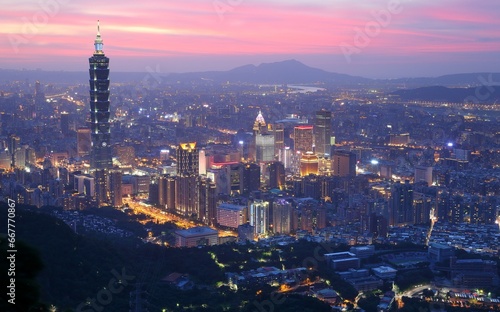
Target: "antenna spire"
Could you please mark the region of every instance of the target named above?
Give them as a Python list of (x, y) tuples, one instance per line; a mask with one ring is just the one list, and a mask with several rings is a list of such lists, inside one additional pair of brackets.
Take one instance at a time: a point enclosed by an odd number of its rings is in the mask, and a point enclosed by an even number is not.
[(102, 52), (103, 46), (103, 41), (101, 37), (100, 30), (100, 22), (101, 21), (97, 20), (97, 33), (96, 38), (94, 43), (95, 49), (94, 55), (95, 54), (104, 54), (103, 50)]

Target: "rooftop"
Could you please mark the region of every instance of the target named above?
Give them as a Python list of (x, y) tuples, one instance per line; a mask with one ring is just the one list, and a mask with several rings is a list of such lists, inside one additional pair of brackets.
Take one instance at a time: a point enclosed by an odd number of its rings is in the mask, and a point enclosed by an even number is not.
[(187, 237), (188, 236), (193, 236), (204, 235), (215, 234), (219, 233), (217, 231), (208, 227), (203, 226), (201, 227), (195, 227), (183, 230), (179, 230), (175, 232), (176, 234)]

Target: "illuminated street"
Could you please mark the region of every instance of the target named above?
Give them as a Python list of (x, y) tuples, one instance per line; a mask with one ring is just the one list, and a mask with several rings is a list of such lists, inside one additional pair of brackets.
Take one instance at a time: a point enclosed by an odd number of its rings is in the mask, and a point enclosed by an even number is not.
[[(169, 222), (173, 222), (177, 226), (182, 229), (188, 229), (197, 226), (201, 225), (194, 222), (183, 219), (171, 213), (161, 210), (150, 205), (130, 198), (124, 198), (123, 203), (128, 205), (134, 214), (142, 214), (152, 218), (148, 220), (144, 220), (140, 223), (146, 223), (150, 221), (156, 222), (161, 224)], [(237, 236), (237, 233), (232, 231), (218, 229), (214, 227), (211, 228), (218, 230), (220, 237), (233, 236)]]

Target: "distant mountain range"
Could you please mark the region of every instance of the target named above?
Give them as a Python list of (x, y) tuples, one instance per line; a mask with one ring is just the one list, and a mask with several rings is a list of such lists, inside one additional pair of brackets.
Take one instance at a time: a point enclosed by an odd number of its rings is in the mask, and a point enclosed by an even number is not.
[[(455, 87), (473, 87), (486, 84), (495, 84), (500, 85), (500, 73), (477, 73), (448, 75), (437, 77), (386, 79), (372, 79), (331, 72), (316, 68), (310, 67), (296, 60), (287, 60), (282, 62), (266, 63), (258, 65), (246, 65), (227, 71), (215, 71), (167, 74), (161, 77), (162, 81), (166, 83), (175, 83), (179, 82), (188, 83), (218, 83), (233, 82), (257, 84), (303, 84), (322, 83), (328, 86), (338, 87), (349, 86), (389, 87), (395, 90), (434, 86)], [(88, 74), (84, 72), (70, 72), (62, 71), (54, 72), (38, 70), (12, 70), (0, 69), (0, 82), (6, 82), (16, 80), (40, 81), (48, 83), (68, 83), (72, 84), (79, 83), (84, 84), (88, 83)], [(121, 72), (111, 71), (110, 78), (113, 82), (140, 82), (148, 78), (149, 73), (127, 72)], [(423, 89), (414, 93), (402, 93), (401, 96), (422, 95)], [(431, 93), (437, 90), (431, 89)]]
[(466, 88), (449, 88), (441, 86), (424, 87), (420, 88), (403, 90), (399, 90), (391, 94), (398, 96), (397, 97), (402, 101), (429, 101), (455, 103), (487, 103), (491, 104), (500, 102), (500, 84), (495, 86), (486, 86), (488, 85)]
[(345, 85), (346, 84), (360, 84), (371, 83), (371, 79), (343, 74), (328, 72), (321, 69), (313, 68), (295, 60), (286, 60), (286, 61), (271, 63), (264, 63), (257, 66), (253, 65), (246, 65), (227, 71), (196, 72), (190, 73), (177, 73), (168, 75), (166, 79), (170, 81), (187, 81), (194, 82), (204, 80), (208, 80), (220, 83), (228, 81), (233, 82), (268, 84), (285, 84), (314, 83), (319, 82)]

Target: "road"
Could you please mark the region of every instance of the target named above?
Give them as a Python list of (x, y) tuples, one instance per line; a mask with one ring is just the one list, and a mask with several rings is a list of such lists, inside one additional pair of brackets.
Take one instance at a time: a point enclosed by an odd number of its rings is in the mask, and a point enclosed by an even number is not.
[[(123, 201), (124, 204), (128, 204), (129, 208), (136, 214), (143, 214), (151, 218), (151, 220), (147, 220), (145, 223), (149, 221), (157, 222), (161, 224), (169, 222), (175, 223), (178, 227), (182, 229), (186, 229), (201, 225), (192, 221), (184, 219), (178, 216), (139, 201), (135, 200), (131, 198), (124, 198)], [(233, 236), (237, 236), (237, 232), (231, 231), (223, 230), (213, 227), (212, 228), (218, 231), (220, 237)]]

